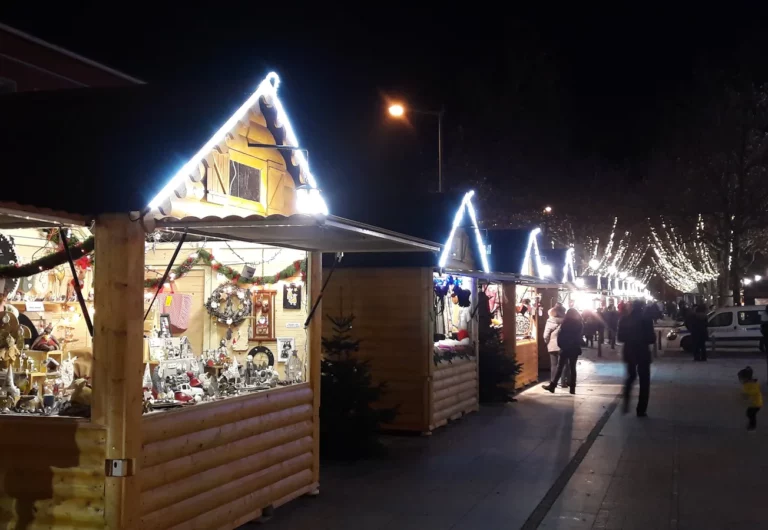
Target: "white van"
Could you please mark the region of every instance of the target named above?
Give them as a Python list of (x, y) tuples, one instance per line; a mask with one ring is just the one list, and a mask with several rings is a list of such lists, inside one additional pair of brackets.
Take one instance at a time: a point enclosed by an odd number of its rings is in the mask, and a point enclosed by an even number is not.
[[(720, 308), (708, 314), (708, 330), (709, 334), (708, 347), (737, 347), (747, 349), (759, 349), (764, 352), (766, 348), (762, 340), (761, 327), (761, 319), (766, 309), (765, 305), (751, 306), (729, 307)], [(693, 352), (693, 342), (688, 330), (685, 326), (681, 326), (668, 333), (668, 346), (674, 346), (673, 342), (679, 340), (680, 347), (687, 352)]]

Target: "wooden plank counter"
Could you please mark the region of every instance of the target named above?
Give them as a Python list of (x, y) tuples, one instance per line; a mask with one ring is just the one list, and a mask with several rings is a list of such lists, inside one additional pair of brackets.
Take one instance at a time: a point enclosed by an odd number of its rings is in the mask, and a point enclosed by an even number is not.
[(213, 403), (148, 415), (142, 418), (143, 441), (141, 461), (139, 465), (141, 528), (146, 530), (174, 528), (187, 529), (234, 528), (260, 516), (263, 508), (270, 505), (276, 507), (317, 487), (313, 477), (313, 459), (316, 446), (313, 442), (313, 395), (309, 382), (224, 400)]
[(522, 363), (522, 367), (521, 371), (517, 376), (515, 385), (518, 390), (538, 381), (538, 342), (534, 339), (528, 339), (526, 340), (518, 340), (515, 344), (515, 354), (517, 362)]
[(85, 420), (73, 418), (27, 416), (0, 416), (0, 431), (4, 437), (0, 454), (0, 528), (22, 528), (29, 530), (56, 528), (85, 529), (105, 528), (104, 506), (106, 429)]

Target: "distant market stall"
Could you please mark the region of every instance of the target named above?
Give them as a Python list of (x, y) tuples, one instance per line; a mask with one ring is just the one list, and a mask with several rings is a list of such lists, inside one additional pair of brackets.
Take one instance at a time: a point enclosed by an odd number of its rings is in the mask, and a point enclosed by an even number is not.
[[(330, 277), (324, 300), (324, 313), (328, 316), (355, 315), (355, 324), (351, 333), (362, 342), (358, 357), (369, 361), (374, 383), (385, 383), (387, 389), (377, 405), (397, 408), (397, 417), (384, 428), (428, 433), (454, 419), (478, 409), (477, 276), (488, 272), (488, 262), (472, 201), (473, 194), (422, 194), (410, 192), (390, 200), (378, 195), (376, 203), (363, 201), (356, 205), (345, 200), (341, 212), (380, 226), (427, 240), (439, 240), (443, 247), (441, 252), (369, 254), (345, 257), (334, 266), (330, 257), (326, 257), (326, 275)], [(325, 336), (330, 336), (332, 323), (327, 317), (323, 323)]]
[[(145, 86), (93, 91), (88, 89), (7, 96), (2, 103), (5, 202), (0, 203), (0, 280), (9, 299), (0, 315), (0, 331), (5, 347), (0, 352), (0, 427), (4, 442), (0, 496), (0, 523), (10, 528), (235, 528), (303, 494), (317, 491), (319, 480), (319, 407), (322, 252), (438, 252), (439, 244), (329, 215), (277, 94), (279, 78), (272, 73), (248, 93), (225, 86), (176, 88)], [(25, 349), (24, 342), (45, 323), (35, 349)], [(36, 139), (43, 133), (49, 138), (42, 152)]]
[(562, 284), (551, 277), (552, 270), (543, 263), (539, 243), (540, 229), (536, 227), (530, 229), (508, 230), (488, 230), (487, 241), (491, 247), (490, 260), (493, 265), (493, 272), (485, 277), (481, 286), (488, 295), (494, 322), (503, 332), (505, 351), (523, 365), (516, 379), (516, 388), (523, 388), (538, 381), (539, 365), (539, 347), (547, 310), (558, 301), (558, 290)]

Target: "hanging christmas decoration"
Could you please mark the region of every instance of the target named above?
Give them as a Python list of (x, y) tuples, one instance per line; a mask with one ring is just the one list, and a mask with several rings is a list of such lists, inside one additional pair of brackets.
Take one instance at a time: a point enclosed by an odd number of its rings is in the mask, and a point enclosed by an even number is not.
[[(13, 239), (0, 233), (0, 271), (4, 268), (14, 269), (18, 267), (18, 263), (19, 259), (15, 247)], [(17, 276), (15, 279), (7, 279), (0, 288), (1, 293), (11, 298), (18, 288), (20, 282)], [(0, 277), (5, 277), (1, 275)]]
[[(22, 265), (17, 264), (11, 265), (4, 265), (0, 266), (0, 278), (13, 279), (28, 277), (54, 268), (67, 262), (66, 252), (63, 249), (47, 255), (41, 258)], [(78, 245), (70, 248), (73, 260), (78, 260), (87, 254), (91, 253), (94, 249), (94, 237), (91, 236)]]
[(243, 322), (252, 313), (252, 304), (249, 291), (236, 285), (235, 283), (228, 283), (222, 285), (215, 289), (207, 301), (205, 306), (209, 314), (217, 319), (218, 322), (229, 326), (236, 326)]
[[(274, 275), (256, 276), (249, 278), (245, 278), (236, 270), (217, 261), (211, 253), (203, 249), (199, 249), (193, 253), (178, 266), (172, 269), (171, 276), (175, 281), (184, 276), (194, 267), (201, 264), (209, 266), (216, 272), (236, 284), (262, 285), (275, 284), (282, 280), (301, 277), (302, 281), (306, 278), (306, 260), (298, 260)], [(159, 285), (161, 278), (146, 279), (143, 286), (147, 289), (155, 289)]]

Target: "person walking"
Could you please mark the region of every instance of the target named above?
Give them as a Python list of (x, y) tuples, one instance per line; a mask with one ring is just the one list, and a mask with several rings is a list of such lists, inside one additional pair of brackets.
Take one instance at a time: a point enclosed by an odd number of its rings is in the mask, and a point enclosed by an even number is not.
[[(557, 341), (565, 315), (565, 310), (562, 305), (558, 304), (548, 310), (548, 317), (544, 330), (543, 339), (547, 346), (547, 350), (550, 356), (551, 365), (550, 368), (550, 384), (553, 384), (560, 362), (560, 348)], [(550, 385), (544, 384), (545, 387)]]
[(757, 414), (763, 406), (763, 398), (758, 382), (754, 377), (752, 368), (748, 366), (738, 372), (738, 378), (742, 386), (742, 392), (747, 401), (747, 406), (746, 415), (748, 419), (747, 431), (754, 432), (757, 426), (756, 420)]
[(706, 309), (703, 305), (698, 305), (693, 312), (688, 313), (685, 323), (686, 328), (690, 331), (694, 349), (694, 361), (707, 361), (706, 343), (708, 338), (708, 325)]
[(569, 370), (569, 377), (570, 393), (575, 395), (576, 381), (576, 362), (581, 352), (583, 329), (583, 325), (581, 316), (576, 308), (572, 308), (567, 311), (558, 336), (558, 345), (560, 349), (560, 360), (555, 378), (546, 389), (553, 394), (567, 362)]
[(596, 313), (597, 335), (598, 344), (603, 345), (605, 342), (605, 326), (606, 324), (604, 318), (605, 308), (601, 306)]
[(604, 314), (605, 323), (608, 333), (608, 339), (611, 349), (615, 349), (617, 332), (619, 320), (619, 315), (613, 304), (610, 304)]
[(585, 346), (592, 348), (594, 346), (595, 336), (597, 331), (596, 318), (595, 314), (591, 309), (587, 309), (582, 312), (583, 328), (585, 340)]
[(650, 347), (656, 340), (652, 320), (644, 315), (644, 303), (638, 300), (633, 302), (631, 312), (620, 319), (618, 337), (619, 341), (624, 343), (623, 356), (627, 372), (624, 388), (624, 396), (623, 413), (629, 412), (630, 393), (635, 380), (639, 378), (639, 396), (636, 411), (638, 417), (646, 417), (650, 390), (650, 374), (651, 354)]

